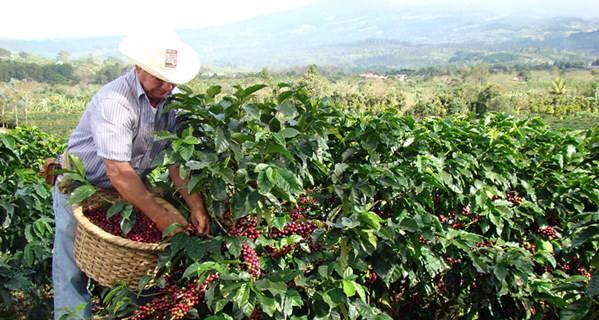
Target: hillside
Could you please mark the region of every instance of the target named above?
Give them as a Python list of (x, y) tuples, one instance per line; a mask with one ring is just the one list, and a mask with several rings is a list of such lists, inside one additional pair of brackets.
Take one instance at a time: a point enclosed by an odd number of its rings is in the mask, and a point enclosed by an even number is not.
[[(474, 8), (464, 13), (457, 6), (405, 5), (380, 0), (370, 1), (318, 1), (305, 7), (225, 25), (198, 29), (179, 30), (180, 34), (199, 51), (205, 65), (238, 69), (282, 68), (308, 64), (331, 65), (350, 70), (372, 69), (383, 65), (389, 68), (411, 68), (458, 63), (480, 63), (531, 64), (575, 61), (589, 63), (599, 56), (599, 19), (545, 16), (536, 13), (532, 10), (530, 15), (510, 15), (492, 7)], [(88, 39), (64, 39), (29, 41), (0, 40), (0, 47), (16, 52), (23, 51), (54, 58), (60, 50), (67, 50), (75, 57), (88, 56), (119, 56), (117, 50), (118, 36)]]

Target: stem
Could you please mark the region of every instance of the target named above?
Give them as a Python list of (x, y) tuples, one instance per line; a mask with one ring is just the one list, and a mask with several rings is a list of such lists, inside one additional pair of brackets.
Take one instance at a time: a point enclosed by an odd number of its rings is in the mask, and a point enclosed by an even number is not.
[(224, 231), (227, 236), (231, 236), (227, 229), (222, 225), (218, 219), (215, 219), (215, 221), (219, 226)]
[(339, 305), (341, 313), (343, 314), (345, 320), (346, 319), (350, 319), (348, 312), (346, 308), (345, 304), (340, 304), (342, 305)]
[(109, 203), (113, 205), (117, 203), (116, 201), (110, 199), (105, 197), (99, 193), (97, 193), (98, 197), (102, 199), (104, 201)]

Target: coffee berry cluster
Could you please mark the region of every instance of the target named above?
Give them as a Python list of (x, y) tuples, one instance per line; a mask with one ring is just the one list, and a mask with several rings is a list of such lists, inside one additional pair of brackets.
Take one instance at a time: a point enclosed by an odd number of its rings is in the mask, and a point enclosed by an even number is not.
[(191, 282), (186, 286), (180, 287), (175, 284), (171, 284), (167, 286), (164, 293), (159, 297), (154, 299), (147, 304), (141, 306), (135, 311), (130, 319), (135, 320), (155, 319), (164, 320), (176, 320), (181, 319), (186, 316), (189, 311), (204, 300), (205, 293), (208, 288), (209, 284), (218, 279), (220, 274), (210, 274), (201, 285), (196, 281)]

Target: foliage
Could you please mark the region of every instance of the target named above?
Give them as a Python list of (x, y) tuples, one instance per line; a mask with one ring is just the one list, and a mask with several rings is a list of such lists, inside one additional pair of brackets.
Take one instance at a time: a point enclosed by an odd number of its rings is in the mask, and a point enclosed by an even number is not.
[(464, 117), (416, 121), (391, 110), (378, 114), (343, 112), (324, 100), (312, 98), (305, 90), (280, 84), (273, 99), (257, 102), (250, 95), (265, 86), (239, 87), (233, 95), (215, 99), (221, 88), (215, 87), (200, 95), (186, 89), (170, 107), (179, 109), (185, 119), (177, 135), (163, 133), (161, 138), (171, 140), (171, 147), (158, 162), (165, 164), (179, 163), (183, 178), (188, 178), (187, 190), (203, 193), (214, 224), (211, 239), (181, 233), (172, 238), (169, 250), (159, 259), (162, 273), (157, 283), (167, 284), (166, 295), (186, 296), (192, 292), (200, 300), (158, 300), (137, 310), (135, 318), (201, 316), (212, 314), (238, 319), (249, 317), (275, 318), (348, 319), (424, 319), (465, 318), (538, 319), (558, 316), (569, 319), (593, 318), (599, 311), (596, 288), (597, 232), (599, 217), (597, 129), (581, 132), (553, 132), (537, 119), (518, 121), (506, 115), (486, 114), (479, 119)]
[(308, 92), (314, 96), (321, 97), (330, 96), (332, 92), (332, 89), (330, 84), (321, 74), (317, 66), (313, 64), (307, 67), (308, 68), (301, 79), (298, 82), (299, 85), (305, 87)]
[(71, 83), (77, 80), (74, 76), (74, 69), (72, 65), (68, 64), (53, 64), (41, 65), (33, 63), (25, 63), (13, 61), (0, 61), (0, 81), (8, 82), (12, 79), (22, 80), (25, 79), (30, 79), (42, 82), (53, 83)]
[(48, 315), (50, 306), (44, 291), (50, 283), (51, 253), (53, 234), (53, 225), (50, 189), (38, 174), (39, 169), (44, 158), (55, 155), (64, 148), (64, 144), (38, 129), (21, 127), (5, 134), (0, 134), (0, 257), (0, 284), (0, 292), (3, 302), (3, 309), (10, 309), (14, 299), (10, 293), (21, 292), (30, 298), (32, 305), (29, 310), (29, 318), (40, 318), (40, 313)]
[(109, 82), (115, 79), (121, 75), (126, 70), (126, 66), (124, 66), (120, 60), (114, 59), (107, 59), (103, 64), (101, 68), (96, 72), (94, 83), (100, 84), (104, 84)]

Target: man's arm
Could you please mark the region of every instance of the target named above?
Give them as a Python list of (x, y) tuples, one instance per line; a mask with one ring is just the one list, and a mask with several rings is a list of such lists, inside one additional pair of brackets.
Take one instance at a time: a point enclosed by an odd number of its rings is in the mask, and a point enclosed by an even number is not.
[(135, 171), (128, 162), (109, 160), (104, 160), (104, 164), (106, 169), (106, 173), (113, 186), (124, 199), (140, 210), (150, 219), (156, 224), (159, 230), (163, 231), (175, 222), (183, 226), (187, 225), (185, 218), (179, 214), (175, 214), (170, 212), (161, 206), (154, 200), (154, 196), (146, 189), (142, 181)]
[(169, 174), (176, 188), (180, 193), (190, 208), (190, 215), (192, 224), (194, 225), (200, 234), (208, 234), (210, 230), (209, 218), (206, 212), (202, 198), (199, 193), (189, 194), (186, 187), (187, 180), (181, 178), (178, 165), (173, 165), (169, 167)]

